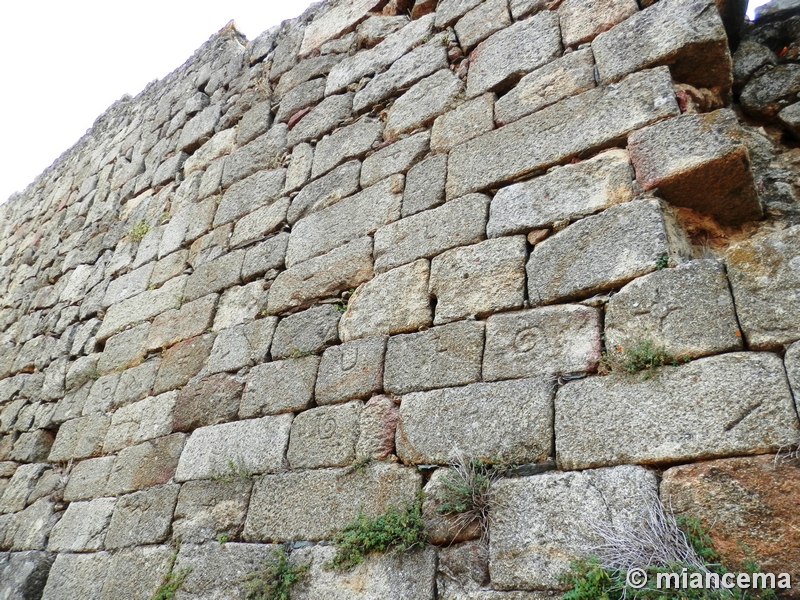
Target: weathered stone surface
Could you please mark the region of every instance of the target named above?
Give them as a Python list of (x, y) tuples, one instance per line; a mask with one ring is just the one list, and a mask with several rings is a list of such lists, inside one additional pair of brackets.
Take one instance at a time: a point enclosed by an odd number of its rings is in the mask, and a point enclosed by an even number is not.
[(638, 6), (635, 0), (564, 0), (558, 8), (560, 26), (563, 43), (565, 47), (573, 47), (592, 40), (599, 34), (612, 28), (637, 12)]
[(467, 80), (467, 97), (473, 97), (488, 91), (504, 91), (512, 86), (525, 73), (533, 70), (560, 56), (562, 48), (557, 14), (553, 11), (544, 11), (528, 19), (516, 23), (496, 33), (480, 44), (471, 56), (470, 67)]
[(431, 260), (429, 291), (437, 300), (433, 324), (438, 325), (473, 316), (480, 317), (491, 313), (522, 307), (524, 301), (525, 279), (525, 262), (527, 254), (527, 243), (524, 235), (489, 240), (473, 245), (450, 249)]
[(246, 252), (242, 267), (242, 279), (246, 281), (254, 277), (283, 268), (286, 249), (288, 245), (289, 232), (282, 232), (268, 239), (249, 248)]
[(96, 334), (96, 339), (101, 342), (116, 333), (131, 325), (148, 320), (167, 310), (180, 308), (182, 302), (184, 290), (188, 277), (182, 276), (167, 281), (161, 288), (146, 291), (134, 297), (113, 305), (106, 312), (100, 328)]
[(33, 600), (41, 597), (52, 565), (56, 557), (54, 554), (35, 551), (8, 553), (0, 556), (0, 596), (5, 600), (17, 599), (22, 600)]
[(387, 340), (387, 336), (374, 336), (344, 343), (325, 350), (320, 363), (316, 381), (314, 397), (317, 404), (331, 404), (353, 399), (366, 398), (382, 389), (384, 358)]
[(763, 22), (779, 19), (781, 17), (786, 17), (798, 11), (796, 4), (793, 0), (774, 0), (756, 8), (755, 13), (756, 20)]
[(413, 166), (408, 172), (406, 177), (401, 216), (406, 217), (442, 204), (445, 199), (445, 190), (447, 155), (439, 155), (430, 157)]
[(303, 410), (309, 408), (313, 395), (315, 382), (320, 358), (315, 356), (274, 361), (259, 365), (252, 369), (243, 395), (238, 416), (243, 419)]
[(612, 349), (630, 349), (646, 340), (664, 348), (668, 354), (677, 358), (696, 357), (743, 349), (742, 338), (723, 265), (716, 260), (690, 261), (673, 269), (665, 269), (646, 275), (631, 282), (611, 298), (606, 308), (605, 325), (606, 345)]
[(679, 367), (663, 367), (649, 380), (622, 375), (595, 377), (567, 383), (557, 393), (555, 422), (557, 459), (561, 469), (579, 469), (625, 463), (655, 464), (735, 455), (773, 452), (796, 441), (800, 428), (781, 360), (770, 353), (734, 353), (713, 357), (707, 357)]
[(476, 383), (462, 387), (407, 394), (402, 397), (396, 438), (397, 454), (406, 464), (447, 464), (458, 458), (459, 454), (487, 462), (527, 463), (542, 461), (547, 458), (552, 449), (553, 386), (545, 377), (493, 383)]
[(312, 171), (312, 178), (316, 178), (326, 173), (345, 161), (363, 156), (371, 149), (374, 143), (380, 139), (383, 129), (381, 121), (366, 117), (353, 124), (342, 128), (319, 141), (315, 149)]
[(392, 334), (416, 331), (430, 325), (432, 321), (432, 312), (428, 286), (430, 267), (428, 260), (418, 260), (412, 263), (381, 273), (368, 282), (359, 287), (349, 300), (347, 308), (339, 324), (340, 335), (343, 341), (383, 334)]
[(181, 456), (175, 476), (176, 481), (187, 481), (193, 479), (208, 479), (217, 476), (236, 475), (230, 471), (249, 473), (275, 472), (282, 467), (285, 449), (287, 444), (293, 415), (286, 414), (199, 428), (191, 435)]
[(356, 0), (330, 9), (324, 14), (316, 18), (306, 27), (302, 43), (299, 51), (300, 55), (305, 55), (318, 48), (326, 41), (333, 39), (346, 32), (367, 16), (368, 12), (376, 6), (378, 0)]
[(160, 364), (160, 359), (157, 359), (148, 361), (137, 367), (131, 368), (124, 371), (120, 374), (119, 380), (114, 393), (114, 398), (111, 407), (114, 408), (125, 405), (150, 395)]
[(563, 305), (489, 316), (486, 322), (486, 343), (483, 360), (483, 379), (490, 381), (523, 377), (593, 372), (601, 356), (600, 312), (596, 309), (578, 305)]
[(301, 61), (289, 71), (283, 75), (278, 83), (274, 88), (272, 95), (275, 100), (282, 101), (285, 95), (299, 85), (310, 80), (310, 79), (324, 75), (329, 72), (331, 68), (341, 60), (342, 56), (330, 55), (309, 58)]
[(191, 301), (211, 293), (219, 292), (240, 282), (241, 269), (246, 251), (242, 249), (225, 254), (215, 259), (198, 266), (192, 274), (188, 277), (183, 295), (184, 300)]
[(356, 42), (361, 47), (373, 47), (385, 39), (393, 33), (405, 27), (409, 22), (408, 16), (402, 15), (376, 15), (374, 14), (360, 23), (356, 29)]
[[(622, 138), (634, 130), (679, 113), (668, 69), (663, 67), (631, 75), (615, 86), (594, 89), (564, 100), (496, 130), (457, 146), (451, 151), (448, 163), (447, 197), (453, 198), (515, 179), (523, 175), (564, 161), (569, 158), (600, 149), (614, 140)], [(577, 114), (581, 115), (580, 119), (573, 118)]]
[(117, 499), (106, 534), (105, 547), (111, 549), (137, 545), (160, 543), (167, 539), (180, 486), (173, 484), (168, 484), (122, 496)]
[(684, 115), (655, 124), (633, 133), (629, 139), (629, 147), (638, 182), (646, 191), (657, 187), (660, 195), (672, 204), (710, 213), (723, 224), (735, 224), (759, 218), (762, 212), (749, 163), (749, 158), (735, 114), (728, 109), (701, 115)]
[(173, 412), (178, 394), (176, 390), (142, 400), (118, 409), (112, 416), (111, 422), (103, 444), (103, 453), (109, 454), (144, 441), (172, 433)]
[(107, 340), (103, 351), (100, 355), (97, 365), (98, 372), (104, 374), (114, 371), (121, 370), (132, 366), (136, 366), (142, 362), (146, 354), (147, 339), (149, 335), (150, 323), (144, 323), (130, 329), (118, 333)]
[(307, 81), (298, 85), (282, 97), (279, 106), (278, 111), (275, 118), (277, 122), (287, 122), (296, 113), (304, 109), (317, 105), (323, 100), (325, 87), (326, 82), (324, 78)]
[[(755, 561), (761, 573), (789, 573), (793, 580), (800, 576), (800, 530), (797, 511), (793, 509), (791, 499), (800, 495), (800, 469), (795, 461), (768, 456), (723, 459), (671, 468), (664, 473), (661, 493), (667, 503), (676, 514), (699, 518), (724, 562), (731, 569), (745, 569), (747, 561)], [(796, 590), (787, 597), (798, 597)]]
[(206, 334), (179, 343), (168, 349), (163, 355), (153, 388), (153, 394), (157, 395), (183, 386), (204, 367), (209, 358), (215, 339), (215, 334)]
[(474, 382), (480, 380), (484, 335), (484, 322), (464, 321), (436, 327), (424, 332), (394, 336), (389, 339), (386, 353), (384, 377), (384, 389), (388, 392), (399, 394), (435, 388), (456, 386)]
[(56, 555), (55, 560), (50, 570), (42, 596), (43, 600), (68, 600), (76, 598), (100, 598), (103, 584), (106, 576), (110, 554), (104, 552), (81, 554), (63, 553)]
[(236, 286), (229, 288), (221, 295), (214, 319), (213, 330), (218, 331), (226, 328), (255, 320), (265, 307), (267, 294), (264, 289), (263, 281), (255, 281), (243, 286)]
[(153, 597), (162, 583), (170, 568), (174, 548), (168, 545), (122, 549), (109, 557), (108, 570), (99, 600), (115, 600), (119, 598), (129, 598), (133, 600), (147, 600)]
[(29, 496), (35, 487), (36, 483), (44, 471), (47, 465), (42, 463), (36, 464), (22, 465), (16, 469), (8, 484), (2, 497), (0, 497), (0, 513), (7, 513), (20, 511), (25, 508)]
[(798, 65), (793, 63), (779, 65), (759, 76), (751, 78), (742, 90), (740, 97), (743, 108), (749, 113), (758, 118), (773, 120), (783, 108), (795, 101), (797, 92), (800, 91), (800, 69)]
[(101, 450), (103, 441), (111, 421), (111, 417), (104, 415), (92, 415), (68, 421), (62, 424), (59, 429), (48, 459), (50, 462), (67, 461), (74, 459), (86, 458), (99, 455)]
[[(210, 139), (214, 133), (215, 128), (221, 116), (221, 108), (219, 104), (215, 104), (207, 107), (193, 117), (184, 127), (178, 139), (177, 148), (179, 151), (191, 152)], [(185, 160), (181, 161), (181, 167)]]
[(300, 600), (366, 600), (376, 598), (402, 598), (406, 600), (427, 600), (434, 597), (436, 553), (432, 547), (417, 549), (397, 555), (375, 555), (348, 572), (342, 574), (325, 567), (335, 556), (335, 548), (328, 546), (315, 546), (294, 551), (289, 561), (294, 565), (311, 564), (306, 578), (292, 588), (293, 598)]
[(96, 498), (103, 495), (111, 471), (115, 460), (115, 456), (107, 456), (80, 461), (73, 467), (63, 493), (63, 499), (67, 502)]
[(595, 38), (592, 44), (600, 83), (616, 81), (631, 72), (660, 65), (668, 65), (675, 80), (700, 87), (731, 86), (731, 61), (725, 29), (712, 0), (669, 0), (665, 2), (657, 2)]
[(365, 87), (356, 93), (353, 102), (353, 111), (360, 112), (385, 100), (400, 90), (411, 85), (435, 72), (448, 67), (447, 52), (440, 38), (434, 38), (434, 40), (415, 49), (393, 62), (388, 70), (375, 76)]
[(176, 433), (126, 448), (120, 451), (115, 460), (107, 482), (105, 495), (116, 495), (167, 483), (173, 478), (186, 437), (184, 434)]
[(431, 151), (435, 153), (440, 152), (447, 152), (457, 145), (479, 136), (494, 129), (494, 105), (496, 97), (492, 92), (482, 95), (467, 102), (455, 109), (437, 118), (433, 125), (431, 136)]
[(9, 456), (11, 460), (28, 463), (33, 463), (46, 460), (48, 458), (55, 436), (52, 432), (44, 430), (39, 429), (21, 433), (14, 446)]
[(637, 192), (633, 182), (634, 175), (627, 151), (616, 149), (604, 152), (589, 160), (556, 168), (544, 175), (522, 183), (510, 185), (499, 190), (491, 202), (486, 234), (490, 237), (526, 232), (535, 228), (552, 227), (554, 223), (586, 216), (634, 198)]
[(528, 477), (502, 479), (493, 485), (496, 507), (493, 515), (489, 562), (492, 585), (495, 589), (557, 589), (565, 586), (558, 577), (568, 572), (571, 561), (586, 558), (601, 541), (596, 531), (598, 525), (613, 526), (630, 530), (639, 525), (647, 513), (649, 503), (656, 497), (658, 484), (654, 474), (640, 467), (626, 465), (614, 468), (591, 470), (574, 473), (549, 473)]
[(223, 373), (219, 373), (192, 383), (184, 387), (178, 392), (173, 413), (172, 427), (174, 431), (188, 432), (198, 427), (218, 424), (235, 419), (238, 413), (240, 400), (245, 383), (241, 379)]
[(259, 171), (271, 168), (277, 157), (281, 157), (286, 148), (288, 128), (283, 124), (276, 124), (268, 131), (249, 143), (235, 150), (225, 158), (221, 181), (222, 188), (228, 188), (232, 184)]
[(363, 163), (361, 172), (360, 183), (362, 188), (366, 188), (391, 175), (407, 172), (409, 168), (428, 152), (430, 136), (429, 132), (422, 132), (391, 144), (366, 158)]
[(295, 123), (291, 123), (292, 127), (289, 132), (287, 139), (289, 147), (299, 143), (317, 139), (336, 128), (341, 123), (350, 118), (352, 114), (353, 93), (347, 93), (327, 97), (303, 116), (297, 115), (301, 119)]
[(48, 544), (48, 550), (54, 552), (81, 552), (103, 550), (106, 533), (116, 502), (116, 498), (98, 498), (87, 502), (72, 502), (62, 517), (51, 532)]
[(420, 81), (394, 102), (387, 114), (384, 137), (388, 139), (395, 139), (401, 134), (429, 124), (438, 116), (447, 111), (462, 91), (463, 83), (448, 69), (443, 69)]
[(375, 234), (375, 268), (377, 272), (382, 272), (413, 261), (419, 258), (429, 258), (451, 248), (476, 243), (484, 240), (489, 201), (486, 196), (479, 194), (473, 194), (450, 202), (438, 208), (405, 218), (381, 228)]
[(173, 529), (173, 537), (185, 543), (201, 543), (216, 539), (219, 534), (224, 534), (230, 539), (237, 539), (243, 528), (253, 482), (247, 479), (240, 478), (230, 481), (210, 481), (202, 480), (185, 482), (181, 487), (174, 514)]
[(319, 353), (329, 346), (338, 342), (339, 338), (337, 328), (341, 314), (334, 306), (328, 304), (314, 307), (300, 313), (281, 319), (275, 331), (271, 348), (271, 356), (273, 360), (288, 358), (296, 358), (300, 355), (306, 355), (310, 353)]
[(56, 503), (51, 498), (41, 498), (19, 512), (5, 516), (6, 521), (3, 526), (5, 540), (0, 540), (4, 547), (12, 551), (45, 550), (50, 532), (63, 513), (56, 511)]
[(154, 267), (154, 263), (149, 263), (111, 281), (106, 289), (102, 303), (103, 307), (106, 308), (112, 305), (132, 297), (147, 290), (148, 283), (152, 274)]
[[(440, 511), (452, 492), (447, 486), (452, 486), (454, 472), (447, 468), (441, 468), (434, 471), (424, 488), (425, 495), (422, 508), (422, 515), (428, 540), (432, 544), (441, 545), (449, 547), (458, 542), (479, 538), (481, 534), (481, 523), (477, 518), (465, 524), (463, 515), (443, 514)], [(488, 580), (488, 563), (485, 567), (486, 571), (485, 580)], [(484, 553), (488, 554), (488, 548), (484, 546)]]
[(288, 208), (290, 204), (289, 198), (281, 198), (270, 205), (260, 208), (245, 216), (237, 221), (230, 243), (233, 248), (261, 239), (267, 235), (276, 231), (285, 221)]
[(796, 398), (800, 397), (800, 343), (797, 342), (791, 345), (790, 345), (785, 354), (784, 361), (790, 385)]
[(350, 161), (343, 164), (324, 176), (308, 184), (293, 198), (287, 214), (287, 221), (292, 225), (302, 218), (334, 204), (343, 198), (353, 195), (358, 191), (361, 166), (360, 161)]
[(401, 507), (413, 501), (420, 487), (420, 475), (413, 470), (389, 463), (373, 463), (361, 470), (352, 471), (346, 468), (300, 471), (265, 476), (256, 481), (244, 531), (244, 539), (250, 541), (319, 540), (331, 538), (334, 533), (353, 521), (360, 512), (374, 518), (390, 506)]
[(365, 405), (361, 413), (359, 426), (360, 430), (359, 437), (356, 447), (356, 458), (369, 458), (375, 460), (381, 460), (385, 459), (394, 453), (394, 444), (396, 428), (399, 417), (399, 410), (393, 398), (388, 396), (374, 396)]
[(184, 304), (178, 309), (168, 310), (155, 318), (149, 331), (147, 342), (147, 350), (153, 350), (169, 347), (179, 341), (201, 335), (212, 325), (214, 312), (217, 300), (217, 295), (211, 294)]
[(421, 43), (431, 35), (434, 21), (434, 15), (426, 15), (421, 18), (411, 22), (400, 30), (390, 35), (376, 46), (368, 50), (359, 52), (336, 65), (331, 71), (327, 79), (325, 95), (334, 94), (367, 75), (375, 73), (392, 64), (413, 48)]
[(691, 251), (668, 208), (655, 199), (632, 201), (616, 205), (597, 215), (584, 218), (535, 246), (527, 265), (529, 299), (533, 306), (584, 297), (621, 285), (656, 269), (656, 261), (665, 255), (674, 260), (691, 255)]
[(441, 0), (436, 7), (436, 27), (439, 28), (447, 27), (455, 23), (463, 15), (480, 4), (482, 0)]
[(508, 124), (565, 98), (576, 95), (596, 87), (594, 76), (594, 60), (590, 48), (569, 53), (524, 76), (516, 86), (496, 102), (494, 115), (498, 125)]
[(480, 42), (492, 34), (511, 25), (511, 20), (508, 8), (508, 0), (487, 0), (468, 12), (456, 23), (454, 28), (460, 45), (465, 52), (469, 52)]
[(233, 184), (224, 193), (214, 218), (213, 226), (216, 227), (235, 220), (259, 207), (271, 204), (282, 194), (286, 173), (285, 168), (259, 171), (243, 180)]
[(293, 148), (287, 172), (286, 180), (284, 186), (284, 194), (288, 194), (304, 186), (308, 181), (311, 175), (311, 171), (313, 160), (313, 147), (309, 144), (304, 143), (298, 145)]
[(796, 310), (800, 288), (800, 272), (797, 266), (800, 259), (800, 227), (796, 226), (784, 230), (764, 234), (733, 246), (726, 255), (726, 263), (737, 313), (744, 337), (749, 347), (756, 350), (769, 349), (800, 339), (800, 313)]
[(357, 400), (342, 404), (314, 408), (301, 412), (293, 421), (289, 444), (287, 451), (287, 460), (292, 469), (328, 467), (344, 467), (354, 462), (356, 456), (355, 447), (359, 437), (359, 424), (363, 403)]
[(225, 371), (236, 371), (246, 366), (265, 361), (267, 357), (274, 332), (277, 325), (277, 317), (268, 317), (251, 322), (231, 327), (217, 333), (208, 363), (207, 370), (209, 374), (217, 373)]
[(265, 100), (253, 106), (247, 111), (239, 122), (236, 131), (236, 144), (241, 146), (249, 142), (258, 136), (268, 131), (273, 122), (271, 110), (272, 106), (271, 100)]

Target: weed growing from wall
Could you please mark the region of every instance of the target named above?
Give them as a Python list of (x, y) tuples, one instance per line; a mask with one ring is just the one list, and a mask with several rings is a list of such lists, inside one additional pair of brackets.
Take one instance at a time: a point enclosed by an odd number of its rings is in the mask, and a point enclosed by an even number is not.
[(659, 345), (649, 339), (645, 339), (629, 347), (604, 352), (599, 369), (601, 374), (606, 374), (612, 372), (624, 372), (630, 374), (642, 373), (642, 379), (648, 379), (652, 376), (655, 369), (665, 366), (677, 366), (682, 363), (689, 362), (690, 357), (686, 356), (679, 359), (668, 353), (663, 345)]
[(130, 239), (135, 242), (139, 242), (146, 236), (150, 229), (148, 224), (144, 221), (140, 221), (130, 230), (129, 235)]
[(151, 598), (151, 600), (173, 600), (177, 592), (184, 582), (186, 578), (191, 571), (191, 568), (185, 568), (175, 573), (174, 568), (180, 547), (180, 543), (176, 543), (175, 548), (170, 557), (169, 566), (169, 570), (162, 580), (161, 584)]
[(303, 578), (309, 569), (309, 564), (294, 566), (289, 563), (287, 554), (284, 548), (274, 550), (272, 559), (265, 562), (260, 569), (248, 575), (243, 582), (245, 593), (245, 597), (249, 600), (289, 600), (291, 587)]

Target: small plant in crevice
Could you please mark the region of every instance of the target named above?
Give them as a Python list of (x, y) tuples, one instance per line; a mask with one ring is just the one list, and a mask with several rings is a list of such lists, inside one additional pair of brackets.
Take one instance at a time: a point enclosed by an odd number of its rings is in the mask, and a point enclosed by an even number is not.
[(666, 253), (662, 253), (656, 260), (655, 266), (656, 270), (663, 270), (669, 266), (669, 255)]
[(284, 548), (274, 550), (271, 560), (265, 561), (260, 569), (247, 575), (242, 582), (247, 600), (289, 600), (292, 586), (303, 578), (309, 569), (310, 564), (296, 566), (289, 563), (288, 554)]
[(352, 289), (346, 291), (341, 294), (341, 296), (333, 305), (336, 310), (341, 313), (345, 313), (347, 309), (350, 299), (355, 292), (355, 288), (350, 288)]
[(146, 236), (150, 229), (149, 225), (144, 221), (140, 221), (130, 230), (129, 235), (130, 239), (135, 242), (139, 242)]
[(611, 351), (604, 351), (598, 370), (602, 374), (607, 374), (611, 372), (620, 371), (630, 374), (642, 373), (642, 378), (647, 379), (652, 376), (654, 369), (665, 366), (678, 366), (689, 361), (691, 357), (685, 356), (679, 359), (668, 353), (663, 345), (659, 345), (649, 339), (645, 339), (629, 347), (616, 349)]
[(242, 458), (240, 458), (236, 461), (229, 459), (227, 461), (227, 471), (223, 474), (213, 475), (211, 479), (228, 483), (229, 483), (238, 479), (250, 479), (254, 474), (246, 467)]
[(150, 600), (173, 600), (177, 592), (180, 588), (191, 571), (191, 568), (185, 568), (175, 573), (174, 568), (180, 547), (180, 542), (176, 542), (174, 550), (170, 556), (168, 570), (162, 580), (161, 584), (152, 596)]
[(416, 501), (401, 508), (391, 507), (384, 513), (373, 519), (360, 512), (354, 522), (347, 526), (334, 536), (333, 541), (337, 548), (337, 552), (328, 567), (342, 571), (358, 566), (369, 554), (400, 553), (425, 544), (426, 536), (422, 513), (423, 497), (421, 493)]
[(350, 474), (365, 471), (368, 466), (373, 462), (373, 458), (370, 456), (362, 456), (356, 459), (355, 459), (353, 463), (347, 467), (346, 474)]

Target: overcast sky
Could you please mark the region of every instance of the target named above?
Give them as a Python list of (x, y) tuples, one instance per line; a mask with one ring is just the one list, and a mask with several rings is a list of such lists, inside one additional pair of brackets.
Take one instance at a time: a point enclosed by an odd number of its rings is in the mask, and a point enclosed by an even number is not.
[(200, 45), (232, 19), (249, 40), (285, 19), (297, 17), (310, 4), (310, 0), (138, 0), (134, 2), (114, 2), (94, 0), (43, 0), (37, 1), (1, 0), (0, 19), (4, 30), (0, 38), (0, 117), (2, 121), (0, 140), (0, 204), (14, 192), (21, 190), (80, 138), (101, 113), (124, 94), (136, 95), (152, 80), (163, 77), (186, 61)]

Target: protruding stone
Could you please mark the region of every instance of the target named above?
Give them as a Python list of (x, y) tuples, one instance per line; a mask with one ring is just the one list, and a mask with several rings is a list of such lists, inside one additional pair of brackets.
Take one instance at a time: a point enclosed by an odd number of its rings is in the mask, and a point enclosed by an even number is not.
[(511, 25), (511, 20), (508, 8), (508, 0), (487, 0), (468, 12), (456, 23), (454, 28), (461, 48), (466, 52), (471, 51), (477, 44), (496, 32)]
[(342, 404), (314, 408), (301, 412), (293, 421), (287, 456), (288, 464), (294, 469), (303, 469), (325, 467), (342, 467), (351, 464), (356, 459), (355, 449), (359, 436), (359, 424), (363, 403), (357, 400)]
[(239, 415), (241, 419), (305, 410), (311, 405), (318, 366), (321, 359), (315, 355), (285, 360), (278, 360), (259, 365), (252, 369), (243, 395)]
[(483, 379), (490, 381), (523, 377), (594, 372), (601, 355), (600, 315), (598, 309), (577, 305), (562, 305), (494, 315), (486, 320), (486, 344), (483, 360)]
[(384, 135), (387, 139), (395, 139), (401, 134), (429, 124), (438, 116), (447, 111), (463, 89), (463, 83), (448, 69), (442, 69), (411, 87), (407, 92), (397, 99), (387, 113), (386, 124)]
[(662, 367), (648, 379), (622, 374), (569, 382), (557, 392), (555, 425), (557, 460), (561, 469), (581, 469), (627, 463), (658, 464), (698, 460), (736, 455), (772, 452), (796, 442), (800, 428), (781, 359), (768, 353), (732, 353), (698, 360), (678, 367)]
[(309, 54), (312, 50), (317, 49), (325, 42), (342, 34), (366, 17), (368, 12), (374, 8), (379, 0), (358, 0), (334, 7), (315, 19), (306, 27), (299, 53), (303, 55)]
[(459, 454), (484, 462), (531, 463), (545, 460), (552, 449), (553, 386), (545, 377), (493, 383), (475, 383), (467, 386), (407, 394), (402, 397), (396, 438), (397, 454), (405, 464), (447, 464), (459, 458)]
[(759, 76), (751, 78), (742, 90), (740, 97), (741, 103), (746, 112), (760, 119), (769, 120), (774, 120), (781, 110), (796, 100), (796, 95), (800, 89), (800, 66), (795, 63), (780, 64)]

